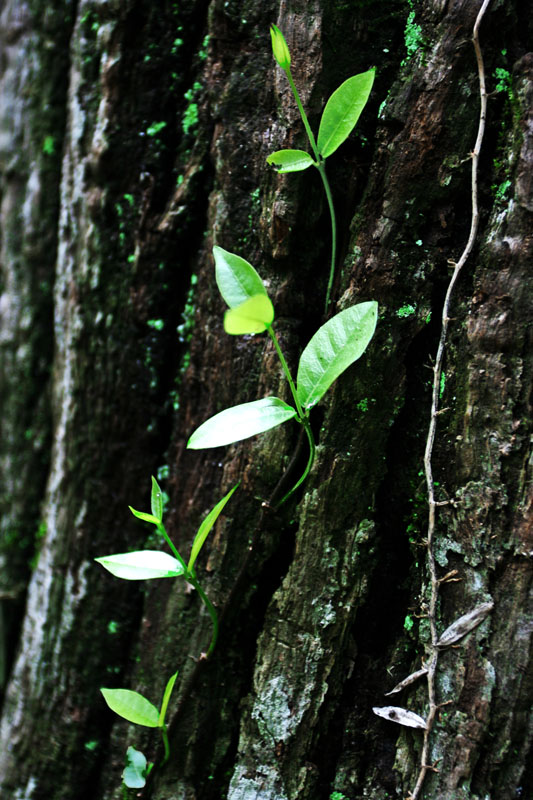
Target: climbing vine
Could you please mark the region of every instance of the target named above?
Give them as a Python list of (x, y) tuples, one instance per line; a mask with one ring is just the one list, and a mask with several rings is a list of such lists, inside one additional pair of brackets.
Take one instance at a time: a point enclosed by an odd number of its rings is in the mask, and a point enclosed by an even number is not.
[(433, 372), (431, 411), (424, 458), (424, 473), (427, 490), (428, 510), (428, 522), (426, 544), (426, 560), (429, 579), (429, 599), (427, 613), (430, 629), (430, 639), (426, 662), (416, 671), (396, 685), (388, 694), (396, 694), (422, 678), (426, 677), (428, 694), (428, 710), (425, 718), (411, 711), (396, 706), (374, 707), (374, 713), (391, 721), (424, 731), (419, 770), (415, 785), (408, 800), (417, 800), (420, 796), (428, 772), (436, 769), (435, 765), (429, 763), (430, 743), (439, 710), (442, 706), (437, 697), (436, 680), (440, 652), (458, 642), (484, 620), (493, 608), (492, 600), (482, 603), (460, 617), (440, 635), (437, 624), (437, 605), (441, 586), (448, 582), (459, 580), (456, 569), (439, 578), (435, 554), (436, 516), (438, 506), (447, 503), (436, 499), (432, 460), (440, 408), (441, 389), (443, 376), (443, 364), (450, 320), (450, 307), (455, 287), (460, 274), (473, 249), (477, 236), (479, 221), (478, 194), (478, 174), (479, 158), (485, 130), (487, 107), (487, 96), (484, 65), (479, 39), (479, 29), (490, 0), (484, 0), (475, 21), (472, 38), (477, 62), (480, 100), (480, 110), (478, 130), (474, 147), (471, 153), (471, 222), (468, 240), (457, 262), (451, 261), (453, 273), (448, 286), (443, 306), (441, 329)]

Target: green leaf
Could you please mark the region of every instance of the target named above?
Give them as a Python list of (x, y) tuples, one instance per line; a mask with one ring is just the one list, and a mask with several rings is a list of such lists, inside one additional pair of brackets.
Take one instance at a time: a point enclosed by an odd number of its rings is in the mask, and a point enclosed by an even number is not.
[(122, 776), (124, 784), (130, 788), (141, 788), (145, 786), (146, 782), (145, 776), (146, 772), (147, 762), (146, 758), (142, 752), (137, 750), (133, 747), (129, 745), (126, 756), (127, 760), (127, 765), (123, 771)]
[(236, 484), (226, 495), (209, 513), (205, 518), (199, 527), (192, 546), (188, 567), (190, 571), (193, 567), (198, 555), (208, 535), (221, 512), (237, 488), (239, 484)]
[(95, 560), (117, 577), (127, 580), (139, 580), (181, 576), (185, 570), (178, 560), (166, 553), (160, 551), (144, 550), (96, 558)]
[(299, 150), (287, 149), (274, 152), (266, 158), (268, 164), (274, 166), (279, 173), (284, 173), (300, 171), (304, 170), (315, 163), (312, 157), (305, 151)]
[(160, 521), (157, 517), (152, 514), (147, 513), (135, 510), (130, 506), (128, 506), (133, 515), (138, 518), (146, 522), (153, 524), (158, 525)]
[(346, 80), (330, 97), (324, 109), (320, 123), (317, 144), (320, 155), (325, 158), (332, 154), (347, 138), (354, 128), (371, 92), (376, 70), (372, 69), (366, 72), (356, 75)]
[(372, 301), (359, 304), (341, 311), (322, 326), (314, 335), (302, 353), (299, 364), (297, 378), (297, 394), (303, 408), (311, 408), (320, 400), (330, 386), (343, 371), (362, 355), (373, 335), (377, 321), (377, 303)]
[(151, 510), (154, 517), (159, 522), (161, 522), (163, 514), (163, 504), (162, 493), (160, 488), (155, 478), (152, 475), (151, 506)]
[(159, 711), (153, 704), (140, 694), (134, 691), (123, 689), (113, 689), (101, 688), (100, 690), (109, 708), (121, 717), (132, 723), (155, 728), (159, 727)]
[(158, 726), (162, 728), (164, 724), (165, 720), (166, 713), (168, 705), (178, 673), (178, 671), (171, 676), (166, 685), (163, 697), (161, 708), (159, 715), (158, 722)]
[(273, 397), (269, 397), (229, 408), (210, 418), (195, 431), (190, 438), (187, 445), (188, 449), (201, 449), (226, 445), (266, 431), (290, 419), (296, 415), (296, 410), (279, 398)]
[(216, 269), (216, 281), (222, 297), (230, 308), (240, 305), (253, 296), (267, 293), (262, 280), (252, 265), (242, 258), (215, 245), (213, 251)]
[(224, 317), (224, 328), (226, 333), (234, 335), (260, 333), (266, 330), (269, 325), (274, 321), (274, 309), (269, 297), (263, 293), (250, 298), (240, 305), (227, 310)]

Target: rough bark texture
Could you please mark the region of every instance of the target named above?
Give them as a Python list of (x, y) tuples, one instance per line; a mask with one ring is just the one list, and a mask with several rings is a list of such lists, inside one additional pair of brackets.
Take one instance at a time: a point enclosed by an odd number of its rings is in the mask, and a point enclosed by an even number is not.
[[(481, 2), (466, 0), (314, 2), (93, 0), (3, 0), (1, 7), (0, 191), (1, 195), (0, 690), (4, 690), (0, 730), (0, 794), (14, 800), (108, 800), (122, 798), (121, 775), (129, 743), (160, 760), (157, 734), (121, 722), (105, 708), (99, 686), (133, 687), (158, 703), (168, 676), (180, 669), (169, 713), (170, 759), (135, 796), (153, 800), (320, 800), (405, 798), (417, 779), (421, 734), (374, 716), (372, 706), (399, 705), (424, 716), (428, 694), (421, 680), (393, 700), (383, 694), (422, 665), (429, 639), (424, 539), (427, 507), (421, 468), (430, 410), (431, 370), (450, 265), (463, 248), (470, 224), (470, 153), (477, 129), (478, 85), (471, 33)], [(477, 604), (493, 599), (494, 611), (463, 643), (441, 654), (436, 691), (443, 706), (433, 736), (425, 800), (511, 800), (533, 796), (531, 764), (533, 678), (532, 645), (531, 317), (533, 86), (530, 13), (521, 0), (492, 0), (480, 33), (491, 97), (481, 163), (479, 237), (454, 298), (434, 462), (440, 502), (436, 553), (441, 575), (456, 569), (459, 582), (442, 584), (438, 624), (441, 631)], [(329, 246), (327, 210), (317, 174), (279, 176), (266, 167), (265, 157), (281, 147), (306, 147), (304, 132), (285, 78), (271, 58), (268, 23), (284, 30), (292, 53), (293, 73), (314, 130), (328, 95), (347, 77), (377, 64), (376, 87), (355, 134), (327, 163), (338, 214), (341, 252), (334, 294), (337, 310), (374, 298), (381, 308), (377, 333), (364, 357), (341, 377), (312, 415), (319, 455), (303, 491), (277, 513), (263, 506), (289, 463), (299, 436), (291, 423), (226, 449), (186, 451), (187, 436), (208, 416), (235, 403), (286, 392), (275, 354), (265, 337), (226, 337), (210, 251), (214, 242), (254, 263), (267, 283), (277, 312), (276, 328), (291, 366), (322, 320)], [(200, 520), (235, 482), (242, 481), (198, 563), (198, 574), (222, 618), (219, 643), (211, 661), (197, 660), (210, 640), (210, 620), (194, 591), (175, 580), (132, 585), (105, 574), (92, 558), (156, 543), (126, 507), (149, 508), (150, 474), (157, 474), (168, 495), (167, 531), (186, 554)]]

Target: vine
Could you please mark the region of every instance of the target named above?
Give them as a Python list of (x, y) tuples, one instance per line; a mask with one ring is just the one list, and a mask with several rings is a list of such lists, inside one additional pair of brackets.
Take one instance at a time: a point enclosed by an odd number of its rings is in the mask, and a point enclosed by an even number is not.
[[(378, 310), (376, 301), (363, 302), (341, 310), (318, 329), (302, 352), (294, 379), (273, 328), (274, 308), (261, 278), (252, 265), (242, 257), (215, 246), (213, 250), (218, 288), (228, 307), (224, 317), (224, 330), (231, 335), (269, 334), (295, 406), (280, 398), (269, 396), (226, 409), (206, 420), (191, 436), (186, 447), (196, 449), (224, 446), (264, 432), (291, 419), (298, 421), (308, 441), (309, 453), (304, 472), (287, 492), (285, 485), (299, 459), (301, 436), (288, 468), (268, 500), (263, 503), (256, 535), (266, 510), (286, 502), (305, 481), (314, 463), (316, 448), (309, 414), (340, 375), (363, 354), (373, 336), (377, 322)], [(270, 155), (266, 161), (281, 173), (300, 171), (312, 165), (318, 169), (324, 186), (331, 220), (331, 255), (325, 305), (326, 315), (330, 302), (336, 264), (336, 223), (331, 191), (325, 170), (325, 161), (351, 134), (370, 95), (374, 79), (374, 70), (349, 78), (331, 95), (323, 111), (317, 139), (313, 135), (292, 77), (290, 53), (282, 32), (274, 24), (271, 28), (273, 55), (286, 74), (295, 97), (314, 157), (302, 150), (281, 150)], [(173, 555), (160, 550), (142, 550), (100, 557), (95, 560), (116, 577), (126, 580), (177, 578), (185, 579), (197, 592), (211, 619), (212, 633), (209, 649), (200, 655), (199, 664), (212, 656), (218, 637), (219, 621), (217, 611), (205, 592), (196, 574), (195, 563), (210, 531), (238, 485), (233, 487), (205, 518), (195, 535), (188, 563), (178, 552), (163, 523), (163, 496), (156, 479), (152, 477), (151, 512), (141, 512), (129, 507), (135, 517), (154, 526)], [(164, 749), (163, 766), (170, 754), (166, 715), (178, 671), (167, 680), (160, 709), (137, 691), (102, 687), (101, 692), (110, 709), (126, 721), (160, 731)], [(130, 746), (126, 755), (126, 766), (122, 774), (124, 790), (144, 787), (154, 767), (141, 752)], [(236, 586), (244, 579), (252, 548), (237, 577)], [(196, 669), (183, 693), (185, 698), (198, 673)], [(155, 136), (166, 123), (156, 123), (151, 134)]]
[(447, 290), (443, 306), (441, 330), (433, 372), (431, 411), (424, 458), (424, 473), (427, 490), (428, 510), (428, 521), (426, 545), (427, 564), (430, 580), (430, 593), (427, 617), (429, 621), (431, 641), (429, 647), (428, 662), (394, 687), (388, 694), (395, 694), (425, 676), (427, 683), (429, 708), (426, 718), (405, 709), (392, 706), (373, 708), (374, 713), (399, 724), (423, 730), (423, 740), (419, 771), (413, 791), (409, 793), (409, 800), (415, 800), (419, 798), (428, 772), (437, 770), (435, 766), (429, 763), (429, 750), (436, 717), (443, 704), (437, 701), (436, 678), (440, 652), (459, 641), (483, 621), (493, 608), (493, 603), (489, 601), (479, 605), (456, 620), (439, 636), (437, 625), (437, 608), (440, 586), (445, 583), (458, 580), (456, 569), (438, 578), (435, 551), (436, 511), (438, 506), (448, 503), (436, 501), (432, 461), (438, 417), (442, 411), (439, 407), (444, 357), (450, 319), (449, 314), (453, 292), (460, 274), (473, 249), (479, 225), (478, 190), (478, 173), (479, 157), (485, 131), (487, 104), (484, 63), (479, 40), (479, 27), (491, 0), (484, 0), (474, 23), (472, 38), (477, 63), (480, 99), (480, 109), (478, 130), (474, 148), (470, 155), (472, 163), (471, 176), (471, 222), (468, 240), (457, 262), (449, 261), (454, 269)]

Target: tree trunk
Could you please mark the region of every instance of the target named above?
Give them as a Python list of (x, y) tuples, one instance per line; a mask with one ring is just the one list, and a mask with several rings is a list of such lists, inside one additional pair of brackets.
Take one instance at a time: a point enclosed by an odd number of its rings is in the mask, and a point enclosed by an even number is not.
[[(428, 502), (423, 467), (442, 307), (452, 270), (468, 239), (471, 220), (471, 164), (479, 117), (478, 69), (471, 39), (481, 0), (359, 2), (189, 2), (6, 0), (0, 4), (2, 24), (0, 187), (1, 211), (0, 668), (0, 796), (20, 800), (111, 800), (127, 796), (155, 800), (383, 800), (410, 796), (420, 771), (423, 731), (382, 719), (372, 707), (399, 706), (427, 718), (428, 692), (425, 676), (388, 698), (385, 693), (431, 658), (430, 581), (427, 542)], [(532, 797), (532, 553), (530, 264), (532, 254), (533, 62), (530, 13), (519, 0), (491, 0), (479, 30), (490, 101), (479, 169), (479, 231), (452, 298), (433, 461), (437, 510), (434, 550), (440, 584), (436, 621), (439, 636), (461, 616), (490, 601), (492, 612), (453, 647), (440, 648), (435, 687), (438, 714), (429, 738), (429, 765), (420, 796), (428, 800), (507, 800)], [(375, 89), (353, 135), (327, 162), (338, 219), (340, 253), (333, 292), (334, 312), (368, 299), (380, 303), (377, 331), (364, 356), (338, 379), (310, 417), (319, 447), (311, 475), (295, 496), (276, 511), (268, 504), (298, 445), (298, 426), (292, 422), (227, 448), (186, 450), (187, 438), (200, 423), (222, 409), (272, 394), (290, 399), (268, 337), (227, 337), (211, 252), (214, 243), (245, 258), (261, 273), (276, 308), (276, 329), (291, 370), (323, 318), (330, 238), (328, 208), (315, 170), (279, 176), (264, 161), (274, 149), (307, 147), (305, 133), (285, 76), (272, 58), (268, 27), (273, 21), (286, 33), (294, 78), (315, 132), (327, 98), (347, 77), (377, 65)], [(220, 617), (220, 636), (212, 659), (203, 659), (212, 631), (198, 593), (182, 580), (125, 582), (101, 570), (94, 557), (163, 545), (126, 508), (149, 509), (150, 475), (156, 475), (168, 497), (164, 522), (180, 553), (188, 553), (201, 519), (236, 482), (241, 482), (197, 561), (197, 573)], [(159, 705), (166, 681), (180, 670), (167, 715), (171, 756), (165, 766), (157, 732), (121, 721), (107, 709), (99, 687), (134, 688)], [(122, 791), (121, 778), (127, 745), (133, 745), (157, 763), (144, 789)]]

